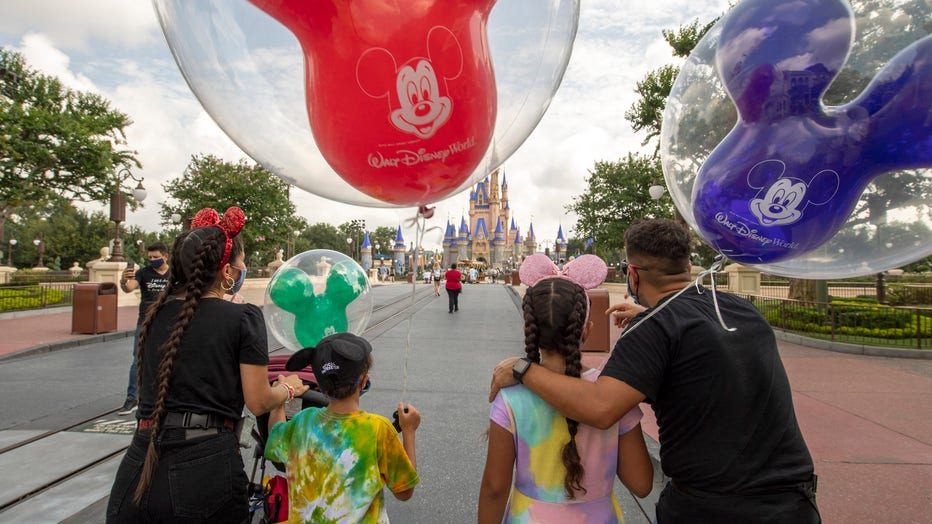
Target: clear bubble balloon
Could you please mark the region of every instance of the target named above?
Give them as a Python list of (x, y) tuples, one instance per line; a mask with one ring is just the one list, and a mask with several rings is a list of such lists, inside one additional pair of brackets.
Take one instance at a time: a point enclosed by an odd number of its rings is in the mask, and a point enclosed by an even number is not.
[(323, 337), (338, 332), (349, 332), (359, 335), (366, 329), (371, 315), (373, 302), (369, 282), (365, 272), (356, 262), (344, 254), (329, 250), (311, 250), (296, 255), (281, 265), (270, 280), (265, 294), (264, 313), (268, 330), (279, 342), (292, 351), (313, 346)]
[(225, 0), (153, 0), (164, 34), (185, 79), (211, 117), (253, 159), (289, 183), (325, 198), (358, 205), (389, 207), (429, 204), (468, 188), (500, 165), (520, 146), (540, 121), (559, 85), (569, 59), (577, 27), (579, 0), (420, 0), (394, 0), (375, 2), (367, 0), (257, 0), (230, 2)]
[(703, 37), (679, 73), (667, 103), (662, 125), (661, 151), (665, 180), (678, 210), (703, 239), (731, 259), (765, 272), (792, 277), (823, 279), (866, 275), (901, 266), (932, 254), (932, 39), (925, 28), (932, 16), (932, 4), (892, 0), (879, 8), (874, 1), (798, 0), (790, 10), (768, 0), (746, 0), (736, 5)]

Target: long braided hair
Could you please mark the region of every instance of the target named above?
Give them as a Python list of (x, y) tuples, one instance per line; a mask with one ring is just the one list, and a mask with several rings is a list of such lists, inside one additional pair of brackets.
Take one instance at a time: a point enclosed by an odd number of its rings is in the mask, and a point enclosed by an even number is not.
[[(525, 349), (528, 358), (539, 363), (541, 358), (540, 348), (563, 355), (565, 362), (565, 375), (579, 378), (582, 370), (580, 347), (581, 339), (586, 320), (588, 296), (582, 287), (564, 278), (546, 278), (526, 290), (523, 303), (525, 329)], [(572, 500), (577, 492), (587, 493), (581, 482), (584, 471), (575, 441), (579, 422), (567, 417), (566, 421), (570, 439), (562, 450), (561, 456), (566, 472), (564, 487), (568, 497)]]
[[(199, 307), (201, 297), (216, 283), (226, 240), (224, 232), (219, 227), (201, 227), (181, 233), (174, 241), (169, 272), (169, 284), (159, 297), (158, 301), (149, 308), (140, 327), (137, 359), (139, 363), (137, 381), (142, 391), (145, 347), (151, 325), (157, 314), (170, 299), (177, 297), (184, 301), (179, 312), (172, 325), (169, 337), (158, 349), (161, 355), (155, 381), (157, 394), (152, 420), (150, 439), (143, 467), (133, 500), (138, 505), (147, 491), (158, 460), (158, 452), (155, 444), (166, 412), (165, 405), (170, 388), (172, 374), (182, 340)], [(244, 252), (242, 241), (238, 236), (234, 238), (229, 260), (233, 260)]]

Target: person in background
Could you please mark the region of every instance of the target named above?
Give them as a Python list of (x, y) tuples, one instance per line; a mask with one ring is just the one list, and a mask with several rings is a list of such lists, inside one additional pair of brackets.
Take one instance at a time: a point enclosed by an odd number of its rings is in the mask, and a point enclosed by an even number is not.
[(448, 295), (449, 313), (451, 314), (458, 310), (458, 297), (462, 290), (462, 285), (461, 281), (462, 277), (462, 273), (457, 270), (457, 266), (454, 262), (445, 274), (445, 288)]
[[(500, 390), (492, 405), (487, 459), (480, 492), (478, 522), (482, 523), (549, 522), (565, 524), (590, 522), (623, 523), (619, 504), (612, 491), (615, 476), (637, 496), (644, 497), (652, 490), (653, 468), (640, 426), (641, 410), (636, 406), (608, 429), (598, 429), (564, 417), (529, 389), (518, 386)], [(593, 324), (588, 318), (589, 300), (585, 290), (600, 285), (608, 271), (604, 261), (588, 254), (562, 274), (544, 254), (529, 256), (522, 266), (521, 280), (533, 284), (526, 290), (523, 301), (525, 348), (528, 359), (556, 373), (595, 382), (599, 372), (594, 369), (583, 369), (580, 348)]]
[[(600, 377), (594, 382), (565, 376), (525, 359), (507, 359), (495, 367), (490, 402), (501, 387), (520, 382), (567, 417), (602, 428), (609, 427), (642, 401), (651, 403), (659, 426), (662, 471), (671, 479), (658, 498), (656, 513), (659, 524), (741, 522), (784, 524), (809, 524), (821, 522), (816, 500), (816, 480), (812, 459), (796, 418), (790, 386), (771, 326), (754, 305), (738, 296), (693, 285), (689, 263), (691, 236), (685, 227), (671, 219), (653, 219), (633, 223), (625, 233), (626, 260), (620, 268), (627, 279), (629, 297), (646, 308), (634, 317), (616, 344)], [(626, 316), (641, 309), (616, 306), (607, 312)]]
[(308, 389), (296, 374), (281, 378), (276, 387), (270, 387), (267, 375), (268, 354), (266, 325), (260, 308), (251, 304), (235, 304), (222, 298), (224, 294), (235, 294), (243, 282), (246, 270), (242, 242), (238, 235), (246, 219), (239, 208), (228, 208), (222, 220), (212, 208), (197, 213), (189, 229), (174, 239), (167, 287), (148, 310), (138, 332), (139, 400), (136, 432), (118, 468), (107, 503), (107, 523), (172, 522), (198, 523), (243, 522), (248, 518), (248, 485), (235, 428), (245, 407), (258, 416), (304, 393)]
[(169, 276), (168, 249), (162, 242), (156, 242), (147, 246), (148, 264), (136, 270), (132, 267), (128, 267), (123, 271), (119, 283), (123, 292), (129, 293), (140, 289), (140, 302), (137, 322), (133, 340), (132, 353), (132, 362), (129, 370), (125, 402), (117, 414), (121, 416), (132, 414), (137, 408), (138, 402), (137, 365), (137, 351), (139, 336), (139, 329), (145, 317), (147, 309), (158, 300), (159, 295), (167, 288)]
[(440, 289), (441, 281), (443, 277), (441, 270), (440, 263), (434, 262), (432, 270), (432, 278), (434, 286), (434, 291), (436, 296), (440, 296)]
[(372, 347), (366, 339), (350, 333), (337, 333), (323, 338), (315, 347), (302, 349), (291, 358), (308, 359), (321, 391), (331, 399), (328, 407), (303, 409), (288, 422), (283, 408), (272, 409), (269, 419), (269, 436), (264, 450), (267, 459), (286, 464), (289, 492), (289, 522), (315, 524), (321, 522), (388, 523), (383, 490), (386, 485), (398, 500), (409, 501), (420, 479), (416, 469), (415, 435), (420, 422), (420, 413), (410, 404), (398, 403), (398, 419), (402, 437), (401, 443), (396, 431), (385, 417), (360, 410), (360, 394), (368, 382), (372, 361)]

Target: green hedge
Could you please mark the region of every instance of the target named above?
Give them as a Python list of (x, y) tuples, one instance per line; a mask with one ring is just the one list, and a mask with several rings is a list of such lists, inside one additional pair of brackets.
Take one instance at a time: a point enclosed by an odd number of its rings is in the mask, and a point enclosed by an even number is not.
[(69, 304), (71, 300), (71, 293), (49, 288), (42, 288), (37, 286), (28, 288), (6, 289), (0, 288), (0, 312), (9, 311), (31, 309), (38, 309), (44, 307)]
[(917, 338), (917, 331), (923, 338), (932, 337), (932, 311), (926, 312), (917, 317), (915, 310), (898, 309), (886, 306), (866, 307), (859, 301), (832, 301), (832, 308), (826, 307), (804, 306), (795, 304), (784, 308), (771, 302), (767, 305), (758, 305), (765, 317), (773, 326), (785, 329), (812, 333), (831, 334), (833, 330), (832, 323), (832, 309), (834, 309), (834, 334), (892, 339)]

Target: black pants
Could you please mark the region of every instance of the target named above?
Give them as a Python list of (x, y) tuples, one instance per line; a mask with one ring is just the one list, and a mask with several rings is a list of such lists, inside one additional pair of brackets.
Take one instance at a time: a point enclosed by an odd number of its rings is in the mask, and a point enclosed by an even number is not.
[(171, 440), (169, 432), (177, 430), (167, 430), (162, 442), (158, 447), (159, 457), (147, 492), (138, 507), (132, 500), (139, 479), (149, 441), (147, 433), (137, 432), (118, 469), (108, 502), (106, 523), (113, 523), (242, 523), (248, 519), (247, 479), (235, 434), (229, 430), (216, 435), (187, 440)]
[(458, 310), (458, 297), (461, 291), (462, 290), (456, 289), (446, 289), (448, 295), (449, 307), (449, 311), (452, 312)]
[(769, 524), (817, 524), (822, 522), (816, 504), (814, 490), (799, 488), (776, 491), (764, 494), (725, 496), (714, 496), (682, 491), (669, 482), (661, 493), (656, 506), (657, 524), (669, 524), (686, 523), (695, 524), (742, 523)]

